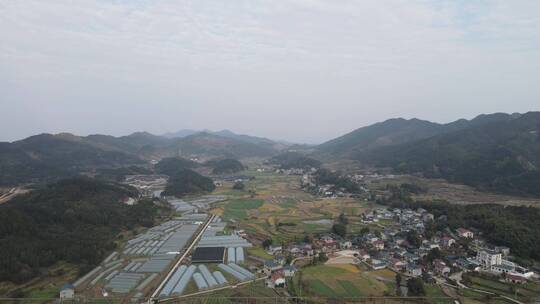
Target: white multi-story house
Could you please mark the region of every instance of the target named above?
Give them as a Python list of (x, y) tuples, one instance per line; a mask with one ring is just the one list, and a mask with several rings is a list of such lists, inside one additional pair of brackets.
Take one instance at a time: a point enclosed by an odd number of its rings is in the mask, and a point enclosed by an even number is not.
[(477, 256), (476, 258), (481, 267), (486, 270), (491, 270), (493, 265), (501, 265), (502, 263), (502, 254), (493, 250), (487, 249), (482, 249), (477, 252)]

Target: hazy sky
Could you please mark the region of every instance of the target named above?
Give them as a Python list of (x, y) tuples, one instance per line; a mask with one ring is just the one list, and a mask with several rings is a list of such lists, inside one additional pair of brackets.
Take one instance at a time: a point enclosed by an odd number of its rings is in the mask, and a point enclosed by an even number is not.
[(540, 1), (503, 0), (499, 1), (383, 1), (299, 0), (239, 1), (83, 0), (79, 1), (55, 0), (0, 1), (0, 139), (9, 141), (44, 132), (70, 132), (83, 135), (95, 133), (122, 135), (143, 130), (158, 134), (181, 129), (230, 129), (236, 132), (300, 142), (320, 142), (362, 126), (393, 117), (415, 117), (441, 122), (493, 112), (523, 112), (540, 109)]

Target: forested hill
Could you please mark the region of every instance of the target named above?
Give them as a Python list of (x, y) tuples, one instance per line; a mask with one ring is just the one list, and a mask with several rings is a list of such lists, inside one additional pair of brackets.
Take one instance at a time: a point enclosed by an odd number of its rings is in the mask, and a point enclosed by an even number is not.
[(266, 144), (255, 143), (241, 140), (234, 138), (221, 136), (204, 132), (177, 139), (175, 139), (175, 143), (171, 146), (184, 155), (202, 155), (208, 157), (222, 157), (233, 158), (256, 157), (266, 157), (274, 154), (278, 151), (273, 147)]
[(217, 175), (224, 174), (230, 174), (242, 171), (246, 168), (241, 162), (235, 159), (216, 159), (205, 162), (205, 166), (208, 166), (212, 168), (212, 173)]
[(189, 169), (180, 169), (170, 176), (170, 177), (164, 191), (163, 191), (162, 195), (169, 196), (175, 196), (180, 198), (186, 196), (186, 195), (201, 194), (212, 192), (215, 188), (215, 186), (212, 179), (202, 175), (196, 172)]
[(128, 197), (137, 195), (136, 190), (130, 187), (88, 179), (77, 178), (64, 180), (13, 199), (7, 203), (0, 205), (0, 267), (0, 281), (25, 282), (39, 275), (41, 269), (50, 266), (59, 261), (64, 261), (77, 265), (83, 273), (97, 264), (114, 249), (114, 240), (120, 231), (140, 226), (151, 227), (159, 210), (151, 201), (142, 201), (130, 207), (121, 201)]
[(267, 157), (278, 153), (284, 145), (253, 137), (239, 135), (229, 132), (222, 132), (223, 136), (204, 132), (190, 135), (182, 138), (169, 138), (155, 135), (145, 132), (137, 132), (130, 135), (118, 137), (102, 135), (78, 136), (66, 133), (56, 134), (41, 134), (10, 143), (6, 142), (0, 142), (0, 186), (11, 186), (28, 183), (52, 182), (59, 179), (102, 170), (133, 165), (147, 164), (150, 160), (172, 157), (197, 158), (207, 159), (214, 158), (226, 158)]
[(190, 169), (193, 169), (202, 165), (189, 160), (181, 158), (164, 158), (155, 167), (156, 172), (163, 174), (168, 175), (169, 179), (165, 189), (161, 195), (181, 197), (188, 195), (195, 194), (209, 193), (215, 189), (213, 180), (198, 173)]
[(394, 145), (425, 138), (432, 136), (441, 132), (441, 125), (427, 121), (416, 119), (407, 120), (402, 118), (396, 118), (357, 129), (347, 134), (324, 143), (316, 147), (315, 154), (320, 157), (333, 159), (344, 158), (349, 158), (356, 153), (369, 150), (380, 147)]
[(40, 181), (48, 181), (77, 174), (82, 171), (92, 168), (134, 164), (139, 164), (143, 161), (135, 156), (118, 151), (104, 150), (77, 140), (70, 136), (42, 134), (12, 143), (0, 143), (0, 185), (12, 185)]
[(381, 148), (367, 153), (358, 153), (353, 156), (360, 162), (395, 168), (399, 172), (413, 173), (419, 172), (428, 177), (444, 178), (452, 182), (464, 183), (481, 189), (511, 194), (540, 196), (540, 129), (540, 112), (530, 112), (508, 120), (491, 122), (480, 124), (417, 141), (394, 146)]
[(440, 124), (414, 118), (410, 119), (396, 118), (357, 129), (340, 137), (331, 140), (320, 145), (315, 148), (314, 156), (321, 158), (336, 159), (340, 159), (344, 158), (351, 159), (357, 158), (361, 154), (380, 148), (400, 145), (406, 143), (414, 142), (437, 135), (456, 131), (489, 123), (508, 121), (520, 114), (516, 114), (494, 113), (495, 114), (480, 115), (471, 120), (462, 119), (446, 124)]
[(192, 169), (200, 166), (201, 165), (190, 160), (178, 157), (172, 157), (168, 158), (165, 158), (159, 161), (159, 163), (155, 165), (155, 171), (158, 173), (167, 175), (172, 176), (178, 172), (183, 169)]
[(300, 168), (309, 169), (314, 168), (318, 168), (321, 166), (321, 162), (298, 152), (293, 152), (289, 151), (275, 156), (270, 159), (269, 163), (277, 165), (282, 169)]

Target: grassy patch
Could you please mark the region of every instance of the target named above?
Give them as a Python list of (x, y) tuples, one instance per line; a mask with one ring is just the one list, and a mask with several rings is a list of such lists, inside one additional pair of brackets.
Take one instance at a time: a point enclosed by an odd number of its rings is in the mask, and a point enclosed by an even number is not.
[(329, 287), (321, 281), (319, 280), (312, 280), (311, 282), (310, 280), (309, 288), (312, 293), (319, 295), (329, 297), (333, 297), (338, 295), (334, 292), (334, 290)]
[(237, 199), (239, 200), (234, 200), (227, 203), (224, 211), (223, 216), (226, 220), (233, 219), (244, 219), (247, 217), (246, 210), (257, 209), (263, 205), (263, 201), (259, 199)]
[(317, 266), (309, 267), (301, 270), (306, 276), (309, 275), (315, 275), (315, 276), (319, 275), (332, 276), (339, 275), (347, 273), (347, 271), (341, 268), (322, 265)]
[(292, 198), (285, 198), (279, 205), (283, 208), (289, 209), (290, 208), (295, 208), (296, 206), (296, 200)]
[(248, 254), (254, 256), (265, 259), (273, 259), (273, 256), (267, 253), (263, 248), (257, 247), (253, 247), (247, 249)]
[(344, 289), (347, 294), (347, 296), (354, 297), (358, 297), (363, 295), (359, 289), (349, 281), (337, 280), (338, 284)]
[(426, 293), (426, 297), (430, 298), (429, 301), (430, 303), (439, 304), (453, 303), (453, 299), (447, 298), (447, 295), (436, 285), (425, 284), (424, 286)]
[(308, 233), (317, 233), (330, 231), (330, 227), (329, 226), (314, 224), (308, 223), (310, 224), (303, 223), (303, 227), (305, 232)]
[[(343, 297), (374, 296), (381, 296), (389, 289), (384, 283), (372, 278), (369, 272), (361, 272), (356, 268), (342, 267), (345, 265), (336, 266), (319, 265), (307, 267), (301, 270), (301, 274), (298, 277), (299, 282), (295, 285), (301, 286), (304, 292), (303, 296), (320, 296)], [(325, 284), (322, 287), (321, 283)]]

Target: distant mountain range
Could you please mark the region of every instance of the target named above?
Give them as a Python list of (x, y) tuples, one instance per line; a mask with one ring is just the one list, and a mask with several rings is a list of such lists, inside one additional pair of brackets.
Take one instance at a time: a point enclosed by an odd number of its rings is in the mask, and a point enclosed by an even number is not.
[(356, 160), (367, 166), (388, 167), (394, 168), (397, 172), (420, 173), (428, 177), (440, 177), (450, 181), (463, 183), (487, 190), (515, 194), (540, 196), (540, 112), (531, 112), (524, 114), (509, 114), (499, 113), (479, 116), (471, 120), (460, 120), (446, 124), (440, 124), (414, 119), (393, 119), (356, 130), (343, 136), (324, 143), (315, 148), (314, 156), (321, 159), (330, 160), (347, 159)]
[(396, 118), (361, 128), (317, 146), (294, 145), (265, 138), (238, 134), (225, 130), (216, 132), (185, 130), (160, 136), (144, 132), (118, 137), (103, 135), (78, 136), (64, 133), (54, 135), (42, 134), (11, 143), (6, 142), (0, 143), (0, 186), (48, 180), (88, 172), (93, 172), (97, 169), (146, 164), (151, 160), (157, 160), (167, 157), (199, 158), (205, 160), (216, 158), (228, 158), (237, 159), (253, 157), (263, 157), (267, 159), (286, 151), (299, 151), (308, 156), (324, 162), (330, 161), (353, 160), (364, 166), (392, 168), (397, 172), (421, 174), (427, 177), (444, 178), (452, 182), (464, 183), (485, 190), (515, 194), (540, 196), (540, 112), (531, 112), (523, 114), (510, 114), (498, 113), (479, 116), (470, 120), (461, 119), (447, 124), (440, 124), (423, 120)]
[(267, 138), (248, 135), (240, 134), (231, 131), (226, 129), (220, 131), (200, 130), (184, 129), (179, 131), (170, 133), (166, 133), (161, 136), (168, 138), (183, 138), (188, 136), (202, 133), (206, 133), (219, 136), (235, 139), (242, 141), (249, 142), (257, 144), (264, 144), (273, 145), (280, 144), (289, 145), (293, 143), (277, 140), (272, 140)]
[(68, 176), (105, 167), (123, 166), (137, 164), (143, 164), (150, 160), (179, 156), (187, 158), (196, 157), (204, 159), (221, 158), (269, 157), (288, 147), (286, 144), (274, 142), (270, 140), (246, 135), (238, 135), (229, 131), (221, 131), (216, 133), (199, 132), (181, 137), (171, 137), (159, 136), (144, 132), (139, 132), (126, 136), (117, 137), (106, 135), (77, 136), (72, 134), (64, 133), (54, 135), (50, 134), (41, 134), (11, 143), (5, 142), (0, 143), (0, 185), (10, 185), (40, 181)]

